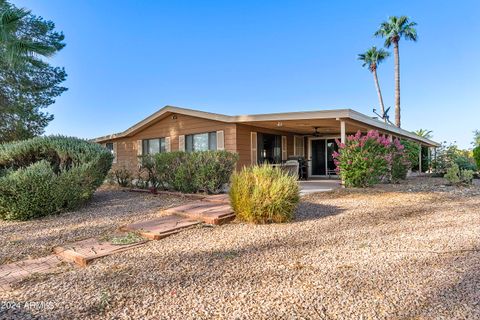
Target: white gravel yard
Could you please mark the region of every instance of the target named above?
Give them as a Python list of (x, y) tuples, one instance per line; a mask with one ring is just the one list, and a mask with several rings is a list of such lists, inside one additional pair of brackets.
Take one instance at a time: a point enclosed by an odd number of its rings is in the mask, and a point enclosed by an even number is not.
[[(158, 241), (152, 241), (141, 247), (101, 259), (84, 269), (72, 269), (59, 274), (32, 278), (17, 286), (14, 291), (0, 294), (0, 301), (30, 301), (51, 303), (52, 309), (2, 310), (6, 318), (43, 316), (51, 319), (286, 319), (480, 319), (480, 186), (465, 188), (443, 187), (440, 179), (415, 178), (402, 185), (382, 186), (367, 190), (339, 190), (308, 195), (300, 203), (296, 221), (287, 224), (257, 225), (233, 223), (217, 227), (198, 227)], [(114, 192), (104, 200), (112, 207), (122, 203), (126, 206), (113, 208), (111, 220), (105, 217), (101, 224), (117, 224), (116, 211), (132, 212), (152, 207), (141, 203), (156, 201), (164, 205), (163, 200), (144, 199), (142, 195), (127, 195)], [(92, 205), (81, 210), (95, 216), (96, 208), (104, 206), (98, 197)], [(3, 248), (8, 224), (2, 222), (0, 226)], [(66, 230), (49, 235), (53, 238), (76, 229), (73, 224)], [(85, 217), (77, 228), (92, 226)], [(10, 237), (23, 229), (11, 227)], [(23, 227), (35, 225), (40, 229), (39, 222), (28, 222)], [(125, 214), (125, 219), (131, 219), (131, 214)]]
[(92, 237), (97, 237), (112, 232), (120, 225), (134, 222), (139, 220), (158, 216), (159, 210), (185, 203), (186, 199), (172, 196), (156, 196), (146, 193), (132, 193), (109, 188), (101, 188), (95, 194), (91, 202), (86, 206), (74, 212), (69, 212), (32, 221), (20, 222), (0, 221), (0, 264), (31, 258), (41, 257), (50, 254), (54, 246), (68, 243)]

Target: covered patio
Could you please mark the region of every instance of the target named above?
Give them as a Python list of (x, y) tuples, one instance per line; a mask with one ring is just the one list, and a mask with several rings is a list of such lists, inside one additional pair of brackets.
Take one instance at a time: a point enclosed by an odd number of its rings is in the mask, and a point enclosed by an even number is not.
[(337, 189), (341, 187), (341, 181), (337, 179), (312, 179), (314, 180), (299, 181), (300, 191), (300, 195), (306, 195), (311, 193), (324, 192), (333, 191), (331, 190)]
[[(249, 127), (251, 132), (251, 156), (252, 164), (259, 163), (268, 163), (279, 166), (292, 165), (297, 160), (299, 168), (299, 177), (304, 180), (311, 179), (331, 178), (336, 176), (333, 153), (338, 150), (337, 142), (345, 143), (348, 135), (352, 135), (359, 131), (365, 133), (371, 130), (376, 130), (381, 134), (392, 139), (396, 138), (409, 140), (419, 144), (424, 150), (428, 148), (428, 158), (434, 153), (430, 151), (440, 145), (435, 142), (419, 136), (413, 133), (349, 109), (341, 109), (339, 110), (331, 110), (240, 116), (235, 117), (235, 122)], [(422, 169), (421, 162), (426, 158), (419, 152), (420, 173)], [(323, 189), (322, 185), (319, 189)]]

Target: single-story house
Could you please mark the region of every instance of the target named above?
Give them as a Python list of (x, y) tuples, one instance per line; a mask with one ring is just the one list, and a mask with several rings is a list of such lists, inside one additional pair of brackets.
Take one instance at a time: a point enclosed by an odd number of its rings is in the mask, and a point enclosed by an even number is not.
[(308, 164), (308, 177), (320, 177), (333, 174), (335, 167), (331, 153), (338, 149), (334, 139), (345, 141), (347, 135), (361, 131), (378, 130), (381, 134), (411, 140), (429, 148), (439, 147), (438, 143), (350, 109), (344, 109), (232, 116), (170, 106), (166, 106), (150, 116), (122, 132), (94, 139), (94, 141), (107, 147), (115, 154), (114, 167), (124, 167), (135, 173), (138, 169), (138, 156), (141, 155), (180, 150), (188, 152), (206, 150), (225, 150), (239, 154), (238, 168), (263, 162), (280, 163), (292, 157), (304, 157)]

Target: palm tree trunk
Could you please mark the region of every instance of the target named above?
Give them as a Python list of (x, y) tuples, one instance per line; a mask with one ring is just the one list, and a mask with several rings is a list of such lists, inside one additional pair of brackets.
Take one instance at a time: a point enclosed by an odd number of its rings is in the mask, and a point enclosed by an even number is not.
[(395, 122), (397, 127), (401, 127), (401, 120), (400, 93), (400, 71), (399, 50), (398, 41), (394, 41), (394, 50), (395, 72)]
[(374, 80), (378, 96), (381, 109), (381, 113), (383, 117), (384, 115), (384, 119), (385, 123), (387, 121), (385, 115), (385, 109), (382, 95), (378, 80), (376, 69), (374, 71), (373, 69)]

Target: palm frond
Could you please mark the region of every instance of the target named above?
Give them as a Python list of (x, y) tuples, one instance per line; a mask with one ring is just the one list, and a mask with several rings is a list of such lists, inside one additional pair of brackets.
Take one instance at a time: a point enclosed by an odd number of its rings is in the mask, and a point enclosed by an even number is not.
[(25, 9), (12, 8), (8, 8), (0, 11), (0, 40), (3, 41), (7, 40), (9, 35), (13, 34), (17, 30), (20, 23), (23, 18), (30, 14), (30, 11)]
[(427, 138), (428, 139), (432, 138), (432, 135), (433, 131), (431, 130), (423, 129), (419, 129), (413, 132), (415, 133), (415, 134), (421, 137)]
[(23, 64), (30, 63), (33, 61), (39, 61), (39, 57), (49, 57), (59, 50), (54, 44), (51, 45), (47, 42), (40, 42), (33, 39), (29, 39), (22, 36), (21, 32), (24, 19), (29, 19), (28, 16), (32, 14), (29, 10), (12, 7), (2, 7), (0, 14), (0, 39), (1, 51), (0, 56), (1, 62), (9, 67), (17, 68)]
[(368, 67), (370, 71), (374, 71), (381, 62), (387, 58), (390, 54), (389, 52), (383, 49), (378, 49), (374, 46), (361, 54), (358, 54), (358, 60), (364, 61), (363, 62), (362, 67), (368, 66)]
[(417, 24), (414, 22), (409, 20), (408, 16), (391, 16), (385, 21), (381, 23), (379, 28), (374, 35), (380, 37), (385, 38), (385, 47), (389, 48), (392, 44), (398, 42), (402, 38), (408, 40), (417, 41), (417, 35), (415, 27)]

